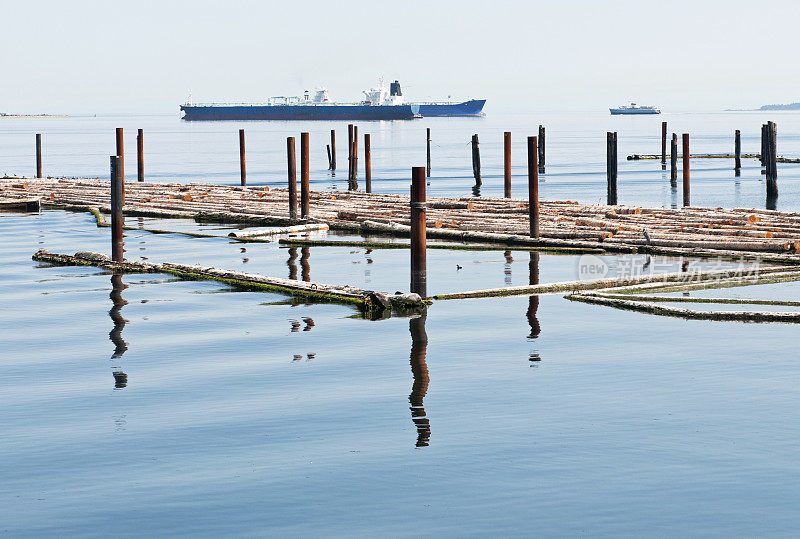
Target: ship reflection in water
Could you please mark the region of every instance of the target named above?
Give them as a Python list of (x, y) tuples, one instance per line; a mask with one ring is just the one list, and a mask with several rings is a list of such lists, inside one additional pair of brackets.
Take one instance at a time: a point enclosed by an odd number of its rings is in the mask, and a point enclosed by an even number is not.
[(426, 318), (426, 312), (421, 315), (410, 319), (409, 326), (412, 340), (410, 356), (410, 360), (413, 377), (413, 384), (409, 399), (412, 420), (416, 427), (417, 431), (416, 447), (428, 447), (431, 431), (429, 422), (424, 408), (423, 401), (428, 389), (430, 379), (426, 361), (428, 338), (425, 328)]
[[(109, 296), (112, 301), (112, 307), (109, 311), (109, 315), (114, 325), (112, 329), (109, 333), (109, 338), (115, 346), (115, 350), (112, 354), (111, 359), (120, 359), (128, 349), (128, 344), (122, 337), (122, 333), (127, 321), (122, 315), (121, 310), (128, 302), (122, 296), (122, 292), (129, 287), (123, 283), (121, 274), (113, 274), (111, 278), (112, 289)], [(127, 374), (121, 371), (114, 371), (115, 389), (121, 389), (127, 387)]]

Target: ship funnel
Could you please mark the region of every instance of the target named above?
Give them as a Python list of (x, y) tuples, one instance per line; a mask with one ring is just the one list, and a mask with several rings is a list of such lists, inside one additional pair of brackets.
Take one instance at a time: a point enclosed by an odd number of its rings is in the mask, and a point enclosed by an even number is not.
[(396, 79), (394, 82), (390, 83), (390, 96), (402, 96), (402, 94), (400, 84)]

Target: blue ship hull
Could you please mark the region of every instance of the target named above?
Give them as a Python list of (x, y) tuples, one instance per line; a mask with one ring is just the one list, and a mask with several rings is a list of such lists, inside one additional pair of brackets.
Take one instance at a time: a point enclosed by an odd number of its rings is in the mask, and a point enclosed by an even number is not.
[(613, 109), (609, 109), (611, 115), (644, 115), (661, 114), (660, 110), (656, 109), (646, 109), (642, 108), (636, 109), (615, 109), (611, 108)]
[(481, 116), (486, 100), (470, 100), (465, 102), (452, 104), (446, 103), (421, 103), (419, 106), (419, 112), (423, 117), (446, 116)]
[(359, 105), (353, 105), (181, 105), (180, 109), (184, 114), (183, 119), (191, 121), (200, 120), (397, 120), (412, 119), (420, 117), (414, 105), (383, 105), (379, 106)]

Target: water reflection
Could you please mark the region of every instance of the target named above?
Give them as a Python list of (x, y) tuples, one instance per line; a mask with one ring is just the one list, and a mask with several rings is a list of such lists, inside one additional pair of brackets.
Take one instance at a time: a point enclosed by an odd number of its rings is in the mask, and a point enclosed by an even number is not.
[(769, 193), (769, 189), (768, 191), (766, 201), (766, 209), (769, 210), (777, 210), (777, 201), (778, 197), (777, 194), (773, 194)]
[(512, 264), (514, 260), (511, 252), (512, 251), (508, 250), (504, 252), (505, 261), (504, 270), (504, 281), (507, 286), (511, 286), (512, 282)]
[(308, 247), (303, 247), (301, 250), (301, 258), (302, 280), (306, 282), (310, 282), (310, 264), (309, 262), (310, 252)]
[(409, 399), (412, 420), (417, 430), (417, 436), (416, 447), (425, 447), (429, 445), (431, 431), (430, 424), (425, 411), (423, 403), (429, 384), (429, 374), (426, 362), (426, 358), (428, 339), (425, 328), (426, 318), (425, 312), (421, 316), (409, 319), (409, 327), (412, 340), (410, 356), (410, 361), (413, 377), (413, 384)]
[(288, 250), (289, 254), (289, 258), (287, 262), (289, 269), (289, 279), (297, 280), (297, 269), (296, 260), (298, 256), (297, 253), (297, 249), (294, 247), (290, 247)]
[[(529, 298), (529, 305), (526, 314), (531, 331), (528, 337), (530, 339), (536, 339), (541, 332), (541, 328), (537, 316), (539, 304), (539, 295), (531, 295)], [(538, 252), (531, 251), (529, 265), (529, 285), (539, 285), (539, 268), (540, 256)]]
[[(114, 325), (112, 329), (109, 333), (109, 338), (116, 347), (110, 358), (114, 359), (122, 357), (128, 348), (128, 344), (122, 337), (122, 332), (125, 326), (128, 321), (121, 314), (122, 308), (128, 303), (122, 296), (122, 291), (129, 287), (123, 283), (121, 274), (113, 274), (111, 278), (112, 289), (109, 296), (112, 301), (112, 307), (109, 311), (109, 315)], [(114, 382), (114, 389), (121, 389), (126, 387), (128, 379), (127, 374), (121, 371), (113, 371)]]
[(127, 344), (122, 337), (122, 332), (126, 324), (127, 320), (122, 317), (121, 313), (122, 307), (128, 303), (122, 296), (122, 291), (129, 287), (122, 282), (122, 274), (116, 274), (111, 276), (112, 289), (109, 296), (112, 301), (113, 306), (109, 312), (109, 315), (115, 325), (108, 335), (113, 344), (114, 342), (115, 350), (111, 358), (118, 358), (122, 356), (128, 348)]
[(474, 197), (480, 197), (481, 195), (481, 187), (479, 184), (475, 184), (472, 188), (472, 193)]

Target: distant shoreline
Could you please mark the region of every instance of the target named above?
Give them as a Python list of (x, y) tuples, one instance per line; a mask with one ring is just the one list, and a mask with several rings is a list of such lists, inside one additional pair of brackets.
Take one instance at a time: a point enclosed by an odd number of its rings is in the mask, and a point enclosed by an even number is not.
[(22, 114), (4, 113), (0, 113), (0, 117), (18, 117), (29, 118), (52, 117), (70, 117), (65, 114)]

